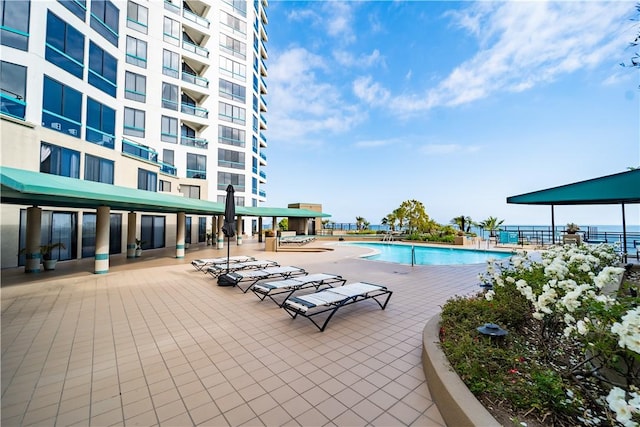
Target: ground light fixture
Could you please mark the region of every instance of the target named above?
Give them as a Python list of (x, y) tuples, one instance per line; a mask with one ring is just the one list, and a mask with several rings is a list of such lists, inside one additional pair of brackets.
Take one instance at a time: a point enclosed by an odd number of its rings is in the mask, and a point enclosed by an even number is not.
[(494, 323), (486, 323), (476, 329), (482, 334), (489, 336), (493, 338), (496, 337), (502, 337), (508, 334), (508, 332), (500, 327), (500, 326)]

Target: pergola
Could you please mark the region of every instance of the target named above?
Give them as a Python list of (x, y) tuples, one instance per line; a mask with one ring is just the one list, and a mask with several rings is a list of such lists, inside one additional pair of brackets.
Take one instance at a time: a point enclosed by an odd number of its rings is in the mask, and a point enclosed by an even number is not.
[(626, 252), (627, 244), (626, 229), (625, 204), (640, 204), (640, 169), (633, 169), (628, 171), (546, 189), (514, 196), (508, 197), (506, 202), (514, 204), (551, 205), (551, 215), (552, 229), (555, 229), (554, 205), (603, 205), (620, 204), (622, 209), (622, 218), (624, 253), (625, 261), (627, 256)]

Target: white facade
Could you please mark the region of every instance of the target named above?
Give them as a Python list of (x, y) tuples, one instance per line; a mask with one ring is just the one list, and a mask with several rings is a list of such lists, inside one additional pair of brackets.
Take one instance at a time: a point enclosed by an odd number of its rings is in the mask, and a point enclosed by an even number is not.
[[(0, 112), (1, 165), (142, 189), (223, 202), (227, 185), (234, 184), (237, 205), (258, 206), (265, 202), (266, 132), (267, 0), (164, 0), (110, 0), (31, 1), (1, 0), (2, 108)], [(2, 210), (2, 268), (18, 264), (20, 210), (26, 207), (3, 205)], [(76, 248), (70, 259), (82, 258), (83, 212), (76, 212)], [(171, 246), (175, 240), (175, 216), (166, 215), (164, 242), (153, 247)], [(191, 243), (202, 241), (201, 219), (195, 216), (191, 221)], [(244, 234), (250, 234), (256, 219), (245, 219)], [(126, 240), (126, 213), (122, 212), (122, 238)], [(42, 207), (46, 210), (74, 210)], [(212, 229), (209, 216), (206, 229)]]

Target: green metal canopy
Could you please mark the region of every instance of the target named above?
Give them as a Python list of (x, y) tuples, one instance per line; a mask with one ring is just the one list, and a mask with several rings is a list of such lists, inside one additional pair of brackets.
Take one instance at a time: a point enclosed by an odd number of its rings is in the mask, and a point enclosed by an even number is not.
[[(76, 208), (95, 209), (101, 206), (108, 206), (114, 210), (172, 213), (183, 212), (187, 214), (204, 215), (218, 215), (224, 213), (224, 204), (205, 200), (195, 199), (159, 192), (154, 192), (54, 175), (7, 167), (1, 167), (0, 172), (0, 199), (3, 204), (37, 205)], [(302, 209), (254, 207), (237, 207), (237, 214), (249, 216), (292, 217), (329, 217), (329, 214)]]
[(519, 204), (550, 205), (579, 205), (640, 203), (640, 168), (620, 173), (587, 180), (519, 195), (508, 197), (506, 203)]

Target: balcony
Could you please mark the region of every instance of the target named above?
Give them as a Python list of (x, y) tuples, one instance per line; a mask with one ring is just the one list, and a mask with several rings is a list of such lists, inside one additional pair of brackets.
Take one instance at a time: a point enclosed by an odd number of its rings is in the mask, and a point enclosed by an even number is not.
[(91, 127), (87, 125), (86, 130), (85, 139), (89, 142), (102, 146), (107, 148), (114, 149), (115, 143), (115, 135), (106, 133), (100, 130)]
[(186, 146), (194, 147), (198, 148), (207, 149), (208, 147), (208, 142), (206, 139), (188, 136), (186, 135), (181, 135), (180, 144)]
[(181, 77), (183, 81), (199, 86), (204, 88), (208, 88), (209, 86), (209, 80), (186, 71), (182, 71), (182, 73)]
[(149, 147), (127, 140), (123, 138), (122, 141), (122, 152), (124, 153), (142, 160), (154, 163), (158, 163), (158, 153), (153, 149)]
[(267, 140), (263, 133), (260, 133), (260, 146), (264, 148), (268, 147), (267, 146)]
[(181, 112), (198, 117), (204, 118), (208, 118), (208, 110), (194, 105), (183, 103), (181, 105)]
[(261, 152), (259, 154), (260, 158), (266, 162), (267, 160), (267, 158), (265, 154)]
[(204, 28), (205, 29), (209, 29), (210, 25), (210, 21), (198, 15), (187, 9), (183, 9), (183, 17), (188, 20)]
[(266, 192), (263, 190), (259, 190), (259, 196), (265, 198), (266, 198)]
[(265, 181), (266, 181), (266, 173), (262, 171), (260, 171), (259, 174), (260, 178)]
[(200, 46), (192, 43), (186, 40), (183, 40), (182, 44), (182, 48), (187, 51), (206, 58), (209, 58), (209, 52), (207, 49)]
[(169, 0), (165, 0), (164, 3), (164, 5), (165, 9), (173, 13), (179, 14), (180, 12), (180, 7), (174, 4)]
[(3, 93), (0, 93), (0, 113), (21, 120), (25, 120), (26, 104), (19, 95), (15, 96), (7, 95)]
[(177, 169), (175, 166), (162, 162), (158, 162), (160, 166), (160, 172), (166, 174), (174, 176), (177, 176)]
[(205, 179), (206, 181), (206, 170), (199, 170), (187, 169), (186, 172), (186, 178)]

